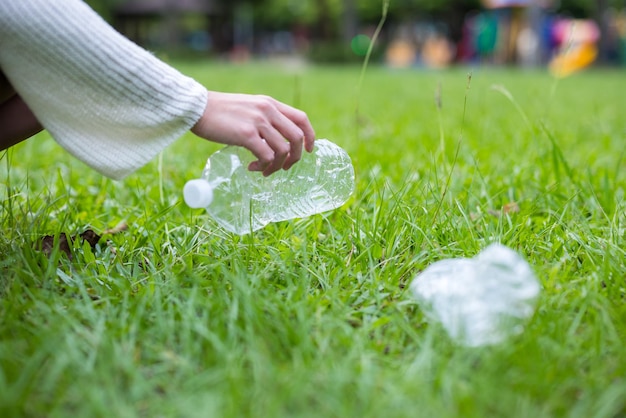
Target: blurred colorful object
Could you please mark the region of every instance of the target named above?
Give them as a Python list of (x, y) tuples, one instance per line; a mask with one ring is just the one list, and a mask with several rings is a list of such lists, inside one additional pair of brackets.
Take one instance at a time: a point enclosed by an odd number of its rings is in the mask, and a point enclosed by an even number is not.
[(596, 23), (591, 20), (572, 19), (568, 20), (563, 19), (557, 22), (554, 27), (554, 37), (559, 46), (559, 53), (549, 62), (549, 70), (556, 77), (562, 78), (572, 74), (592, 64), (595, 60), (598, 54), (597, 42), (600, 36), (600, 31)]
[(532, 0), (483, 0), (483, 3), (486, 8), (492, 9), (510, 7), (525, 7), (529, 6), (535, 2)]

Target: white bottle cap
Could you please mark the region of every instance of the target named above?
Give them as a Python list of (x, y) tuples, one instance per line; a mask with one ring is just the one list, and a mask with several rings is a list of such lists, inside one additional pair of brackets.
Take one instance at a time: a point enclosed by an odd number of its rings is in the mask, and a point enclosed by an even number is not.
[(203, 179), (194, 179), (187, 182), (184, 187), (183, 192), (184, 200), (187, 205), (192, 208), (205, 208), (209, 206), (213, 199), (213, 191), (209, 182)]

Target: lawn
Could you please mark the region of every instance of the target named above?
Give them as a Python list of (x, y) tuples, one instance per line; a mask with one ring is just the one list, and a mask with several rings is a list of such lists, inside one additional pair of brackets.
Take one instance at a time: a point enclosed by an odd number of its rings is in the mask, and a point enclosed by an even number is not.
[[(370, 67), (359, 89), (359, 67), (296, 68), (269, 64), (235, 66), (223, 64), (174, 61), (174, 65), (212, 89), (268, 94), (307, 110), (320, 138), (328, 138), (348, 150), (356, 170), (356, 192), (340, 210), (308, 218), (274, 224), (243, 238), (218, 229), (202, 210), (192, 210), (183, 205), (181, 190), (186, 180), (199, 176), (206, 158), (220, 146), (186, 135), (152, 162), (122, 182), (107, 180), (71, 157), (44, 133), (0, 156), (0, 416), (109, 417), (415, 417), (614, 417), (626, 415), (626, 217), (625, 213), (626, 77), (620, 70), (591, 70), (557, 82), (543, 71), (467, 68), (435, 72)], [(496, 345), (472, 349), (453, 343), (439, 324), (428, 322), (409, 292), (409, 284), (419, 272), (440, 259), (472, 256), (494, 241), (511, 247), (529, 262), (543, 287), (536, 311), (522, 334)], [(36, 248), (45, 235), (78, 234), (90, 228), (100, 234), (124, 221), (128, 230), (104, 236), (94, 250), (76, 240), (71, 261), (58, 247), (48, 257)]]

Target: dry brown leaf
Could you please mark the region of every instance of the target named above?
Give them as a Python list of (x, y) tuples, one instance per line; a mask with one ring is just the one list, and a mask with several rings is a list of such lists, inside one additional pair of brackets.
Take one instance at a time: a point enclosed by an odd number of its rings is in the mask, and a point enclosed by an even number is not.
[(512, 201), (506, 204), (502, 207), (502, 211), (504, 214), (513, 213), (517, 213), (521, 210), (517, 202)]
[(124, 231), (128, 229), (128, 225), (124, 219), (123, 221), (119, 222), (116, 226), (110, 229), (103, 231), (103, 235), (107, 235), (108, 234), (113, 235)]
[(496, 210), (492, 209), (488, 210), (488, 213), (493, 216), (498, 217), (502, 215), (514, 213), (518, 213), (520, 210), (520, 208), (517, 202), (512, 201), (504, 205), (503, 206), (500, 210)]
[[(66, 233), (60, 233), (58, 239), (59, 241), (58, 248), (72, 260), (72, 249), (73, 243), (76, 239), (76, 235), (72, 236), (68, 239)], [(49, 257), (53, 250), (55, 245), (55, 237), (52, 235), (47, 235), (42, 238), (40, 244), (40, 249), (45, 255)], [(82, 240), (88, 242), (93, 250), (101, 238), (101, 237), (92, 230), (88, 229), (79, 235)]]
[[(122, 221), (113, 228), (105, 230), (101, 236), (91, 229), (87, 229), (79, 235), (83, 242), (87, 241), (92, 249), (93, 251), (105, 233), (106, 234), (113, 235), (124, 231), (128, 229), (126, 222)], [(58, 241), (59, 250), (72, 259), (72, 251), (73, 243), (76, 239), (76, 235), (71, 236), (68, 241), (68, 236), (63, 232), (59, 234)], [(38, 249), (44, 253), (48, 258), (55, 247), (55, 235), (45, 235), (40, 241)]]

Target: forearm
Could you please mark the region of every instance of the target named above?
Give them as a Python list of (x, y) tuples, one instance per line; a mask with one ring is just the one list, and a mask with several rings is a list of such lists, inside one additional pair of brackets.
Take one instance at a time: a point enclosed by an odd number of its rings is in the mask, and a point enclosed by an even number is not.
[(11, 98), (0, 104), (0, 150), (6, 149), (40, 132), (43, 128), (33, 113), (19, 95), (13, 95)]

